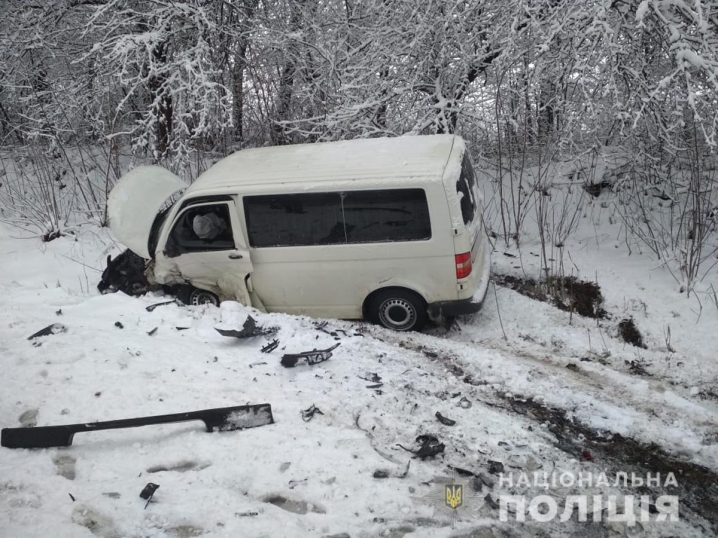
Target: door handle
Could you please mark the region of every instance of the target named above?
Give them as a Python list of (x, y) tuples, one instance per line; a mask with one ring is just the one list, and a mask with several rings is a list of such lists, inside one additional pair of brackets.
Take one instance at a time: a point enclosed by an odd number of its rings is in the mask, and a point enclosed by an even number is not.
[(234, 259), (232, 260), (241, 259), (244, 257), (240, 254), (230, 254), (229, 257), (229, 259)]

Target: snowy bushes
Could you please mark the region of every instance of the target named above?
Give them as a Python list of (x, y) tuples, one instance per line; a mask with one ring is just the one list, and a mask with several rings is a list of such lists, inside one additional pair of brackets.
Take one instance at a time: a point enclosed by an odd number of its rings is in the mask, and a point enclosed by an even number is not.
[[(632, 241), (640, 241), (663, 260), (677, 260), (677, 277), (689, 288), (712, 265), (713, 175), (703, 164), (704, 156), (716, 154), (718, 107), (713, 97), (718, 86), (717, 6), (707, 0), (664, 2), (657, 1), (587, 2), (580, 0), (475, 0), (459, 3), (370, 0), (359, 2), (300, 0), (187, 0), (170, 2), (55, 0), (43, 3), (6, 3), (0, 22), (0, 137), (3, 145), (39, 144), (35, 154), (45, 154), (55, 145), (88, 155), (87, 147), (132, 148), (135, 158), (161, 163), (189, 180), (204, 166), (194, 159), (204, 153), (223, 155), (239, 147), (378, 136), (456, 132), (466, 137), (476, 156), (502, 170), (491, 210), (501, 219), (495, 233), (519, 245), (527, 217), (539, 219), (545, 266), (573, 228), (588, 194), (578, 189), (557, 191), (551, 186), (566, 181), (560, 163), (576, 159), (578, 173), (604, 178), (606, 148), (619, 148), (622, 161), (615, 169), (620, 211)], [(46, 222), (63, 221), (62, 210), (45, 210), (69, 195), (38, 187)], [(81, 177), (75, 188), (82, 206), (97, 212), (103, 203)]]
[(100, 147), (89, 148), (78, 145), (67, 148), (57, 143), (48, 146), (38, 141), (34, 141), (21, 148), (13, 148), (12, 152), (5, 150), (0, 152), (0, 219), (17, 228), (37, 234), (47, 241), (56, 237), (68, 229), (84, 222), (105, 223), (105, 203), (107, 194), (117, 176), (117, 168), (112, 166), (110, 155), (103, 154)]

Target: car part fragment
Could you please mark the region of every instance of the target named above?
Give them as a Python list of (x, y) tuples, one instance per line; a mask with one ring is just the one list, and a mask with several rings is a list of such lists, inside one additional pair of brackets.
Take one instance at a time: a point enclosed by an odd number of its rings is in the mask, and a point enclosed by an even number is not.
[(261, 348), (261, 352), (264, 353), (269, 353), (277, 348), (279, 344), (279, 340), (277, 339), (272, 340), (272, 341)]
[(325, 415), (322, 411), (313, 404), (309, 408), (301, 411), (301, 415), (304, 422), (308, 422), (311, 421), (315, 414)]
[(240, 338), (240, 339), (253, 337), (270, 335), (276, 333), (280, 328), (275, 326), (269, 327), (256, 326), (256, 322), (252, 316), (248, 316), (245, 322), (241, 331), (233, 330), (228, 330), (215, 328), (216, 331), (223, 336), (230, 337)]
[(444, 452), (445, 446), (436, 436), (429, 434), (425, 434), (417, 437), (415, 441), (421, 445), (419, 449), (415, 451), (407, 448), (400, 444), (396, 445), (405, 450), (414, 454), (414, 458), (419, 458), (423, 460), (427, 458), (432, 457)]
[(146, 509), (153, 497), (156, 491), (160, 486), (157, 484), (152, 483), (148, 483), (139, 494), (140, 498), (147, 501), (145, 508)]
[(125, 428), (199, 420), (203, 421), (208, 432), (218, 429), (220, 431), (229, 431), (262, 426), (274, 423), (270, 404), (251, 405), (209, 409), (197, 411), (90, 423), (24, 428), (2, 428), (0, 445), (7, 448), (43, 448), (71, 446), (75, 433), (113, 429)]
[(150, 284), (145, 273), (146, 265), (146, 260), (136, 254), (128, 249), (123, 252), (113, 259), (108, 254), (107, 259), (107, 266), (103, 272), (100, 281), (97, 286), (98, 290), (103, 294), (120, 291), (131, 296), (138, 296), (147, 293), (150, 289)]
[(435, 415), (438, 420), (438, 421), (447, 426), (454, 426), (456, 423), (456, 421), (442, 415), (441, 414), (441, 413), (437, 411)]
[(52, 335), (67, 332), (67, 328), (65, 325), (58, 323), (54, 323), (44, 328), (39, 331), (28, 337), (28, 341), (39, 337)]
[(332, 355), (333, 350), (337, 348), (341, 343), (338, 343), (324, 350), (315, 350), (294, 354), (284, 354), (281, 360), (281, 365), (287, 367), (294, 367), (301, 361), (305, 362), (308, 365), (314, 365), (328, 360)]
[(144, 309), (148, 312), (153, 312), (157, 307), (172, 304), (182, 304), (177, 302), (177, 300), (170, 300), (172, 301), (167, 301), (154, 304), (148, 306)]

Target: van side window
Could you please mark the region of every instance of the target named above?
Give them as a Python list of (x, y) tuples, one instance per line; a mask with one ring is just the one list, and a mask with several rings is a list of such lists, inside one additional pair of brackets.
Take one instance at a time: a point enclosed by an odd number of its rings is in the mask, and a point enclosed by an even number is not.
[(431, 238), (431, 225), (426, 195), (423, 189), (383, 190), (251, 196), (243, 197), (250, 247), (303, 246), (382, 242), (427, 240)]
[(343, 202), (347, 239), (347, 243), (360, 243), (427, 240), (431, 238), (431, 227), (426, 195), (423, 189), (398, 189), (392, 190), (354, 191), (343, 193)]
[(235, 248), (235, 243), (233, 237), (229, 209), (227, 204), (193, 206), (183, 212), (176, 221), (168, 237), (164, 253), (169, 257), (175, 257), (184, 253), (223, 250), (230, 250)]
[(456, 184), (457, 192), (460, 202), (462, 217), (465, 225), (471, 223), (474, 219), (476, 211), (476, 201), (474, 193), (475, 183), (474, 171), (467, 152), (463, 157), (461, 173), (460, 177)]
[(252, 247), (304, 246), (319, 245), (344, 244), (346, 241), (342, 217), (340, 192), (334, 193), (305, 193), (299, 194), (248, 196), (244, 197), (244, 204), (249, 242)]

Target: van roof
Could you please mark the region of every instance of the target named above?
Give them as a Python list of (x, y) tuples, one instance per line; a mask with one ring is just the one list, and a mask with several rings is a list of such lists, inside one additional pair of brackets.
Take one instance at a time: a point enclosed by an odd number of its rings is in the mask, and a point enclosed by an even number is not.
[(187, 194), (239, 185), (267, 185), (305, 183), (315, 183), (340, 180), (383, 180), (432, 179), (441, 180), (448, 163), (457, 135), (428, 135), (424, 136), (404, 136), (392, 138), (378, 138), (257, 148), (241, 150), (221, 160), (201, 175), (189, 188)]

